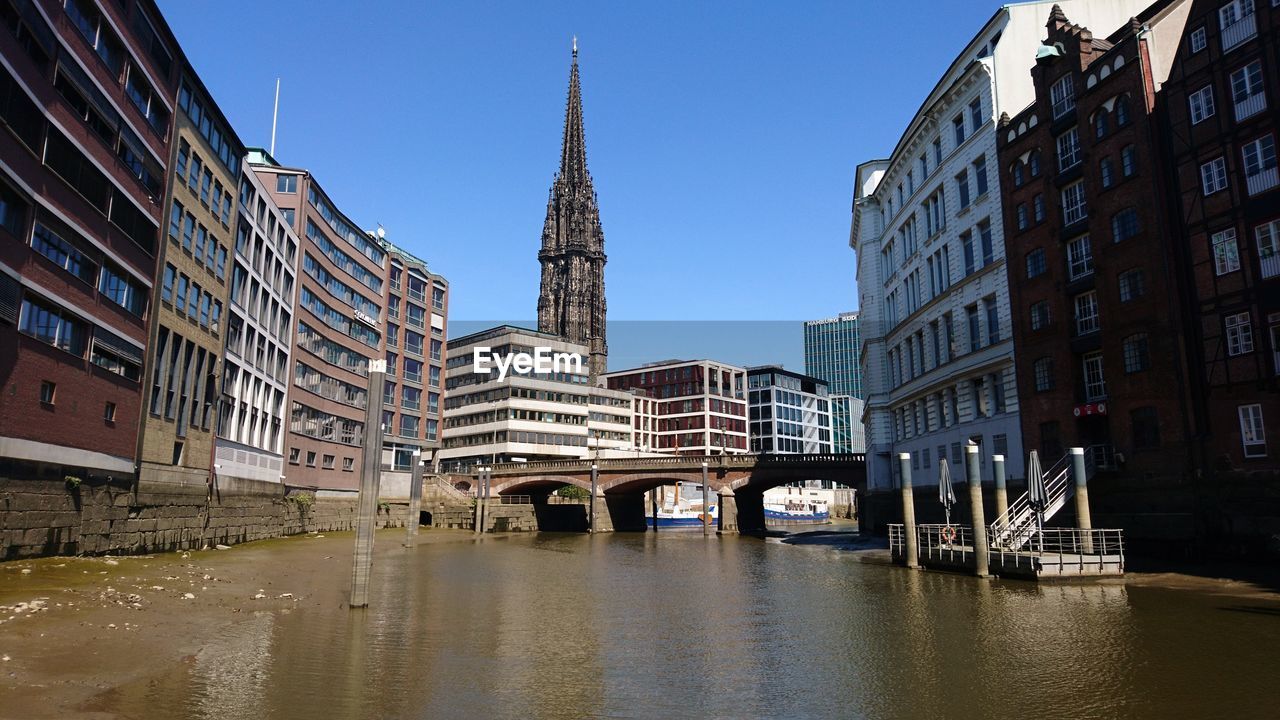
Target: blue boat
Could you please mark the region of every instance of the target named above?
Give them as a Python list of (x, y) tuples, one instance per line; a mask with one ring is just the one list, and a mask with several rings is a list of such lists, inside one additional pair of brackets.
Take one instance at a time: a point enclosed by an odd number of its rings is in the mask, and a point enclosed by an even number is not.
[(795, 524), (824, 524), (829, 522), (830, 516), (827, 503), (822, 500), (788, 499), (782, 502), (765, 502), (764, 507), (764, 514), (766, 523), (778, 525)]
[[(676, 528), (701, 528), (703, 524), (703, 517), (701, 511), (687, 508), (676, 508), (658, 510), (656, 521), (657, 529)], [(714, 526), (718, 520), (717, 506), (713, 505), (710, 509), (710, 524)], [(652, 516), (646, 516), (647, 527), (654, 527), (656, 519)]]

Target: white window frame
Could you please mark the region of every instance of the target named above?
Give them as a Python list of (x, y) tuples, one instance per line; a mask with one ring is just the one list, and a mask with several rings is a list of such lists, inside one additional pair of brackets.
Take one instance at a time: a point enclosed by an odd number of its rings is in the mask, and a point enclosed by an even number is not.
[(1267, 457), (1266, 436), (1261, 403), (1250, 404), (1238, 406), (1238, 416), (1241, 434), (1242, 450), (1246, 458)]
[(1050, 97), (1052, 105), (1053, 120), (1057, 120), (1075, 109), (1074, 77), (1070, 72), (1055, 81), (1050, 90)]
[(1223, 320), (1226, 336), (1228, 356), (1233, 357), (1251, 353), (1254, 349), (1254, 344), (1251, 323), (1250, 312), (1242, 312), (1225, 316)]
[(1091, 275), (1094, 271), (1092, 261), (1092, 249), (1089, 235), (1085, 234), (1072, 240), (1067, 243), (1068, 272), (1071, 282)]
[(1255, 227), (1255, 244), (1259, 257), (1260, 270), (1263, 278), (1268, 278), (1280, 275), (1280, 218)]
[(1213, 94), (1213, 86), (1209, 84), (1191, 93), (1188, 97), (1189, 111), (1191, 124), (1195, 125), (1215, 115), (1216, 111)]
[(1203, 195), (1208, 196), (1227, 188), (1227, 175), (1225, 161), (1225, 156), (1220, 156), (1200, 165), (1200, 171)]
[(1203, 50), (1207, 47), (1207, 38), (1206, 29), (1203, 25), (1191, 31), (1189, 35), (1189, 45), (1191, 54), (1197, 53)]
[(1250, 195), (1255, 195), (1271, 189), (1280, 184), (1280, 170), (1277, 166), (1277, 158), (1274, 135), (1267, 134), (1243, 145), (1241, 151), (1247, 187)]
[(1063, 215), (1063, 225), (1068, 226), (1084, 220), (1088, 217), (1088, 212), (1083, 181), (1078, 181), (1061, 189), (1061, 199)]
[(1056, 137), (1055, 141), (1058, 157), (1059, 172), (1065, 171), (1075, 166), (1081, 162), (1081, 153), (1077, 127), (1073, 127)]
[(1073, 301), (1076, 331), (1077, 336), (1081, 336), (1096, 332), (1100, 329), (1100, 324), (1096, 291), (1091, 290), (1076, 296)]
[(1239, 68), (1230, 74), (1230, 87), (1235, 108), (1235, 118), (1238, 122), (1254, 115), (1266, 108), (1264, 82), (1263, 84), (1261, 59), (1255, 60)]
[(1091, 402), (1107, 398), (1103, 359), (1102, 352), (1092, 352), (1083, 357), (1083, 378), (1086, 401)]
[(1241, 267), (1235, 228), (1228, 228), (1212, 234), (1211, 239), (1211, 244), (1214, 260), (1215, 274), (1220, 276), (1239, 271)]

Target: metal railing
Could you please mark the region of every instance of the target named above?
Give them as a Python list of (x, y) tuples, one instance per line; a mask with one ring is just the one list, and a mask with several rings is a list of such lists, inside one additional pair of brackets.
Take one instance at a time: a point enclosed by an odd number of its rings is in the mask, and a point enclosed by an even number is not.
[(530, 505), (534, 503), (531, 495), (500, 495), (489, 499), (496, 500), (499, 505)]
[[(1017, 567), (1032, 559), (1038, 560), (1042, 568), (1046, 563), (1065, 567), (1094, 568), (1108, 563), (1123, 571), (1124, 561), (1123, 530), (1116, 529), (1045, 528), (1028, 547), (1022, 549), (991, 547), (989, 551), (993, 567)], [(972, 526), (964, 525), (922, 524), (916, 527), (917, 549), (920, 561), (953, 564), (965, 564), (973, 550)], [(901, 524), (890, 524), (889, 529), (890, 556), (897, 561), (905, 559), (905, 527)]]
[(1234, 102), (1235, 118), (1237, 122), (1241, 121), (1258, 113), (1266, 108), (1266, 93), (1259, 88), (1257, 92), (1241, 100)]
[[(1029, 491), (1009, 505), (1008, 510), (991, 524), (991, 545), (1016, 549), (1024, 544), (1036, 531), (1038, 519), (1032, 505)], [(1071, 477), (1071, 457), (1068, 453), (1044, 472), (1046, 495), (1048, 499), (1043, 515), (1044, 519), (1052, 517), (1064, 504), (1074, 490), (1074, 484)]]
[(1265, 256), (1260, 256), (1260, 265), (1262, 277), (1267, 278), (1274, 277), (1280, 274), (1280, 253), (1274, 252)]
[(1246, 185), (1249, 195), (1253, 196), (1259, 194), (1277, 186), (1280, 182), (1280, 171), (1275, 167), (1271, 167), (1260, 171), (1252, 175), (1246, 175)]
[[(853, 465), (865, 463), (865, 454), (805, 454), (779, 455), (738, 453), (734, 454), (702, 455), (673, 455), (658, 457), (598, 459), (593, 463), (602, 469), (642, 469), (652, 467), (699, 468), (704, 462), (713, 467), (795, 466), (832, 464)], [(559, 460), (496, 464), (493, 470), (494, 474), (523, 474), (530, 470), (552, 470), (579, 471), (590, 468), (594, 461), (585, 460)]]

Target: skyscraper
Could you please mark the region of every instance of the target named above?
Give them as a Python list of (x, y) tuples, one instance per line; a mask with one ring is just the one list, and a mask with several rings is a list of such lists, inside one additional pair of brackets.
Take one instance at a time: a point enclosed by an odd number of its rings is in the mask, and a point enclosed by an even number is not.
[(836, 317), (804, 322), (804, 357), (806, 374), (826, 381), (832, 395), (843, 395), (862, 398), (862, 376), (859, 360), (859, 312), (843, 312)]
[(605, 371), (607, 354), (605, 321), (606, 307), (604, 284), (604, 240), (593, 183), (587, 168), (576, 44), (575, 38), (563, 138), (561, 164), (551, 186), (539, 257), (542, 271), (538, 309), (538, 329), (590, 348), (589, 372), (593, 379)]

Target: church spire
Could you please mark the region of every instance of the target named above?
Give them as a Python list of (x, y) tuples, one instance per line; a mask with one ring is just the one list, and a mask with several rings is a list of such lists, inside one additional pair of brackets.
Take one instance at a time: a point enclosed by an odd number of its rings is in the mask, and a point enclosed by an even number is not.
[(604, 372), (607, 352), (605, 336), (606, 308), (604, 293), (604, 240), (593, 182), (587, 167), (576, 37), (574, 41), (560, 165), (551, 187), (538, 258), (543, 268), (538, 303), (538, 330), (561, 336), (572, 342), (588, 346), (590, 350), (590, 373), (593, 378)]
[(591, 180), (587, 170), (581, 94), (578, 66), (578, 53), (576, 35), (573, 39), (572, 62), (562, 145), (562, 154), (560, 170), (560, 177), (574, 183), (585, 183), (589, 188)]

